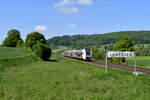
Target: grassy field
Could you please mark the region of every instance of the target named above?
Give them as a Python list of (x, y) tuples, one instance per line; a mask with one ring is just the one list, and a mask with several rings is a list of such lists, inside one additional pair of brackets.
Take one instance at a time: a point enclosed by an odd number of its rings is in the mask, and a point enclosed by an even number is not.
[(46, 62), (39, 60), (35, 62), (23, 64), (24, 65), (18, 65), (9, 67), (5, 67), (5, 68), (0, 74), (1, 75), (0, 80), (0, 99), (3, 100), (149, 100), (150, 98), (150, 94), (149, 96), (150, 90), (150, 77), (147, 75), (134, 76), (132, 73), (126, 71), (110, 69), (109, 68), (107, 76), (105, 73), (105, 69), (96, 66), (81, 62), (63, 58), (58, 56), (53, 56), (50, 61)]
[(36, 61), (40, 58), (38, 58), (30, 51), (25, 49), (17, 48), (0, 47), (0, 69), (2, 68), (3, 70), (3, 67), (8, 67), (20, 65), (23, 65), (27, 63), (31, 63)]
[(23, 56), (26, 55), (31, 54), (31, 51), (25, 50), (26, 49), (16, 48), (12, 48), (6, 47), (8, 48), (4, 47), (0, 47), (0, 58), (6, 58), (10, 57), (8, 58), (13, 57)]
[[(138, 67), (149, 68), (150, 68), (150, 57), (148, 56), (140, 56), (136, 57), (136, 63)], [(132, 58), (133, 59), (129, 58), (131, 59), (127, 59), (128, 63), (128, 65), (133, 66), (134, 64), (134, 59)]]

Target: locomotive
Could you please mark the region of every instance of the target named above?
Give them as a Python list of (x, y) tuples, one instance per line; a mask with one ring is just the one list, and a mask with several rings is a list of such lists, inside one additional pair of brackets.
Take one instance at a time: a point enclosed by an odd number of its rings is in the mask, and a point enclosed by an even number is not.
[(78, 59), (85, 60), (91, 60), (92, 58), (92, 51), (90, 49), (86, 48), (85, 49), (75, 50), (71, 50), (65, 51), (61, 54), (64, 56)]

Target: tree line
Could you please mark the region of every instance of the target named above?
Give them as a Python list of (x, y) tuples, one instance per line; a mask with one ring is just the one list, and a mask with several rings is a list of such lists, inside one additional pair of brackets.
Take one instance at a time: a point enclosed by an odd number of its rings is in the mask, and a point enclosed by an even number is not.
[(76, 48), (98, 48), (102, 45), (113, 44), (122, 39), (122, 37), (126, 35), (130, 37), (132, 40), (134, 45), (137, 44), (149, 44), (150, 42), (150, 31), (122, 31), (120, 32), (115, 32), (103, 34), (86, 35), (75, 35), (71, 36), (67, 35), (59, 37), (55, 37), (47, 40), (47, 43), (52, 46), (66, 46)]
[(26, 38), (25, 43), (23, 40), (20, 35), (20, 32), (19, 31), (15, 29), (10, 29), (12, 30), (8, 31), (7, 36), (4, 41), (3, 40), (2, 46), (9, 47), (13, 47), (24, 48), (32, 50), (37, 56), (44, 60), (49, 60), (49, 59), (51, 55), (51, 48), (49, 47), (43, 34), (38, 32), (32, 32), (27, 35)]

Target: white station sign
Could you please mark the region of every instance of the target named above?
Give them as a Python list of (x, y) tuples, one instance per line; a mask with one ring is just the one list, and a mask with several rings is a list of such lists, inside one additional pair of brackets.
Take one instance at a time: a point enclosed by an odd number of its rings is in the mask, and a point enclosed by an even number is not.
[(108, 51), (107, 53), (107, 57), (110, 58), (134, 58), (135, 57), (134, 52), (124, 52), (112, 51)]

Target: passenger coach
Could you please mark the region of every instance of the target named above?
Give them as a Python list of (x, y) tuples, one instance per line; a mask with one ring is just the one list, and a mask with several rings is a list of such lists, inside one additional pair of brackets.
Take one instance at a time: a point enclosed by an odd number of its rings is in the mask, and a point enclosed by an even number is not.
[(78, 59), (87, 60), (91, 60), (92, 58), (92, 51), (89, 49), (85, 48), (85, 49), (76, 50), (72, 50), (64, 51), (65, 52), (61, 55), (68, 57), (70, 57)]

